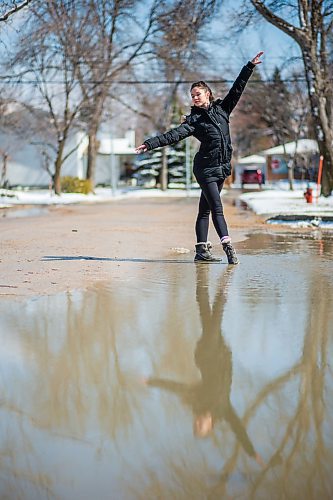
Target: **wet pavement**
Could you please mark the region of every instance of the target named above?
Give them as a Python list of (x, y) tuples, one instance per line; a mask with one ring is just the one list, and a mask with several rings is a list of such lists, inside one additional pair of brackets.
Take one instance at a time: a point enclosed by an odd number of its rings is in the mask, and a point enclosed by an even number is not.
[(135, 260), (120, 263), (127, 268), (127, 277), (85, 290), (34, 299), (21, 303), (7, 301), (0, 304), (1, 384), (0, 498), (11, 499), (167, 499), (328, 499), (333, 497), (333, 401), (332, 397), (333, 277), (332, 269), (333, 241), (279, 235), (255, 234), (238, 246), (241, 262), (239, 266), (192, 264), (192, 255), (177, 256), (173, 262)]
[(31, 217), (42, 216), (48, 214), (49, 210), (49, 206), (28, 206), (24, 208), (19, 208), (11, 206), (12, 207), (2, 208), (0, 210), (0, 217), (5, 218), (16, 218)]

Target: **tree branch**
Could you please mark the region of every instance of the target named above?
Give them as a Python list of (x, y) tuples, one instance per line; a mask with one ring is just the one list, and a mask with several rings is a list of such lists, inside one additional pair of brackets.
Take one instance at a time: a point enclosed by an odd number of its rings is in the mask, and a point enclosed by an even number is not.
[(25, 0), (20, 3), (21, 4), (16, 5), (11, 9), (9, 10), (4, 14), (0, 17), (0, 22), (4, 22), (4, 21), (8, 20), (8, 18), (25, 7), (30, 3), (33, 1), (31, 0)]
[(111, 94), (110, 93), (110, 98), (118, 102), (126, 108), (133, 112), (134, 113), (145, 118), (149, 120), (152, 118), (150, 114), (144, 112), (137, 109), (136, 109), (126, 102), (121, 98), (120, 98), (118, 94), (117, 97), (116, 97)]
[(271, 24), (272, 24), (294, 39), (297, 43), (301, 45), (305, 40), (305, 36), (304, 29), (297, 28), (297, 27), (289, 23), (289, 22), (275, 14), (265, 5), (264, 1), (260, 0), (250, 0), (252, 4), (259, 13)]
[(302, 28), (304, 28), (308, 26), (308, 22), (307, 15), (309, 9), (308, 2), (307, 0), (300, 0), (298, 3), (298, 8), (300, 24)]
[(79, 142), (63, 157), (62, 162), (63, 163), (78, 149), (83, 142), (85, 138), (85, 136), (83, 136)]

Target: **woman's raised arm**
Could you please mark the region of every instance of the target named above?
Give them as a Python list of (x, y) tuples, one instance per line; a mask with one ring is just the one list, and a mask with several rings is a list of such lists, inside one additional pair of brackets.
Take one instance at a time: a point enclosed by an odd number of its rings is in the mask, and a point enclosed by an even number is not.
[(260, 51), (257, 55), (244, 66), (230, 89), (228, 93), (222, 101), (221, 104), (222, 109), (229, 115), (233, 110), (237, 104), (253, 71), (254, 67), (262, 62), (260, 59), (264, 51)]

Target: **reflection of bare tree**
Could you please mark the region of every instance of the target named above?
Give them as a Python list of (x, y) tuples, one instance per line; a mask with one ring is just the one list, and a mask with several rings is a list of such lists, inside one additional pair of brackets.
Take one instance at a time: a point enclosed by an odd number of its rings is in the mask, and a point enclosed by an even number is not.
[[(308, 311), (302, 356), (300, 361), (289, 373), (289, 381), (297, 377), (299, 386), (298, 400), (285, 428), (285, 432), (276, 451), (272, 457), (271, 463), (279, 453), (284, 456), (283, 461), (282, 475), (284, 483), (290, 485), (301, 497), (318, 498), (329, 498), (332, 493), (332, 483), (328, 485), (327, 478), (326, 464), (328, 450), (325, 446), (324, 431), (323, 427), (325, 412), (325, 393), (326, 387), (328, 338), (329, 325), (332, 320), (332, 296), (329, 292), (331, 283), (322, 275), (320, 279), (313, 279), (313, 283), (309, 283), (309, 298), (308, 302), (311, 306)], [(266, 468), (254, 484), (252, 492), (253, 497), (270, 468)], [(255, 401), (245, 414), (244, 422), (248, 421), (253, 411), (258, 411), (257, 401)], [(301, 469), (311, 479), (302, 484), (296, 471)], [(271, 394), (280, 389), (277, 383), (271, 385)], [(258, 402), (262, 398), (259, 394)], [(303, 489), (304, 495), (300, 494)]]
[[(237, 441), (249, 456), (255, 458), (260, 462), (260, 457), (256, 452), (243, 424), (237, 414), (230, 400), (232, 377), (232, 354), (222, 335), (221, 328), (222, 317), (232, 274), (232, 268), (226, 271), (220, 283), (212, 307), (209, 298), (209, 265), (197, 265), (196, 296), (202, 328), (202, 334), (196, 345), (195, 354), (195, 362), (201, 374), (201, 380), (197, 383), (185, 383), (163, 378), (150, 377), (147, 382), (149, 386), (159, 388), (177, 394), (184, 404), (191, 407), (193, 415), (193, 430), (196, 437), (207, 437), (211, 434), (217, 423), (223, 421), (227, 422)], [(218, 494), (222, 493), (220, 485)]]
[[(230, 280), (234, 269), (223, 271), (223, 277), (215, 287), (205, 274), (211, 272), (209, 267), (197, 266), (196, 296), (202, 322), (202, 331), (195, 350), (196, 371), (193, 361), (194, 333), (198, 330), (197, 317), (193, 312), (193, 269), (188, 265), (180, 280), (178, 266), (167, 271), (167, 289), (161, 273), (146, 276), (138, 283), (134, 280), (129, 287), (119, 287), (114, 283), (109, 288), (58, 296), (41, 301), (33, 314), (17, 318), (13, 332), (17, 333), (24, 360), (29, 364), (26, 380), (16, 385), (17, 390), (11, 393), (12, 382), (2, 384), (1, 408), (6, 420), (15, 422), (15, 432), (7, 432), (8, 437), (0, 451), (0, 463), (7, 478), (14, 477), (23, 483), (27, 479), (36, 490), (51, 492), (53, 486), (49, 477), (36, 475), (40, 459), (34, 438), (37, 432), (45, 432), (48, 439), (76, 440), (94, 450), (98, 458), (106, 453), (108, 442), (116, 446), (118, 458), (135, 479), (134, 493), (137, 498), (224, 498), (237, 492), (238, 498), (268, 498), (281, 498), (282, 492), (289, 498), (329, 498), (332, 490), (328, 469), (333, 462), (326, 435), (331, 430), (332, 407), (327, 392), (332, 386), (332, 375), (328, 351), (331, 341), (329, 328), (332, 323), (332, 281), (320, 269), (313, 279), (305, 300), (308, 316), (300, 360), (264, 385), (257, 393), (240, 394), (247, 403), (242, 418), (230, 401), (232, 370), (231, 350), (221, 333), (221, 322), (228, 297), (228, 311), (234, 296), (235, 282)], [(183, 421), (179, 421), (179, 400), (196, 416), (205, 417), (195, 422), (195, 433), (212, 437), (203, 444), (193, 443), (191, 432), (176, 448), (171, 444), (152, 443), (164, 470), (162, 475), (154, 466), (125, 464), (127, 437), (134, 441), (134, 446), (155, 441), (151, 429), (152, 420), (162, 412), (172, 424), (165, 432), (172, 434), (175, 419), (175, 430), (183, 432)], [(152, 418), (150, 403), (156, 404), (155, 398), (143, 399), (155, 395), (134, 381), (143, 359), (135, 355), (138, 349), (156, 373), (172, 370), (173, 380), (165, 378), (149, 382), (176, 395), (176, 406), (162, 397), (157, 401), (164, 403)], [(264, 451), (266, 465), (261, 469), (254, 463), (252, 440)], [(216, 455), (220, 472), (212, 472), (211, 464), (199, 446), (208, 447)], [(27, 467), (20, 466), (16, 456), (24, 454), (30, 458)], [(266, 444), (258, 443), (258, 435), (251, 434), (262, 428)], [(212, 306), (207, 292), (216, 290)], [(191, 383), (195, 377), (199, 372), (202, 379)], [(119, 478), (130, 491), (127, 479)], [(184, 276), (189, 277), (189, 285), (184, 286)], [(239, 476), (246, 479), (235, 486)], [(297, 331), (293, 342), (301, 337)], [(148, 316), (154, 306), (154, 315)], [(189, 416), (185, 409), (184, 420)]]
[[(244, 425), (248, 426), (251, 419), (266, 405), (274, 406), (277, 413), (281, 410), (281, 405), (285, 407), (289, 388), (293, 386), (292, 393), (293, 397), (298, 394), (298, 401), (288, 401), (288, 408), (284, 408), (283, 419), (280, 424), (283, 431), (280, 440), (267, 464), (254, 482), (250, 491), (246, 493), (248, 498), (258, 498), (263, 491), (270, 485), (270, 491), (281, 491), (281, 484), (286, 485), (288, 492), (288, 497), (303, 498), (330, 498), (333, 489), (328, 477), (326, 467), (329, 451), (325, 445), (324, 432), (325, 407), (328, 367), (327, 360), (329, 324), (332, 324), (332, 295), (328, 293), (330, 286), (329, 280), (323, 279), (313, 279), (313, 286), (309, 286), (310, 294), (307, 326), (304, 341), (302, 357), (293, 367), (266, 385), (252, 402), (245, 413), (243, 420)], [(226, 480), (237, 464), (237, 458), (240, 446), (237, 442), (233, 454), (226, 463), (221, 474), (219, 486), (224, 486)], [(280, 473), (274, 476), (274, 485), (272, 481), (271, 468), (281, 464)]]
[[(225, 462), (218, 480), (208, 493), (201, 473), (205, 471), (209, 474), (206, 461), (197, 467), (196, 471), (190, 470), (187, 464), (182, 462), (180, 457), (173, 459), (168, 465), (172, 477), (169, 484), (162, 484), (156, 476), (144, 492), (148, 496), (160, 490), (167, 496), (181, 498), (201, 498), (201, 494), (213, 499), (226, 498), (228, 483), (236, 471), (242, 470), (244, 475), (252, 479), (251, 484), (247, 481), (239, 495), (243, 498), (267, 498), (267, 490), (271, 498), (281, 498), (282, 490), (288, 498), (331, 498), (333, 489), (328, 469), (333, 462), (332, 454), (328, 448), (329, 410), (327, 406), (327, 388), (332, 386), (332, 375), (327, 358), (330, 339), (328, 334), (332, 319), (332, 297), (330, 280), (317, 275), (309, 284), (309, 296), (305, 302), (308, 308), (308, 316), (301, 357), (295, 364), (265, 385), (249, 404), (239, 425), (244, 429), (248, 428), (252, 420), (260, 420), (264, 426), (263, 416), (268, 409), (271, 420), (278, 426), (266, 443), (271, 452), (265, 463), (261, 462), (262, 467), (254, 473), (252, 463), (243, 460), (244, 454), (240, 452), (245, 448), (240, 438), (236, 440), (233, 448), (226, 447), (225, 435), (215, 434), (215, 442), (223, 451)], [(196, 386), (154, 377), (149, 380), (148, 384), (177, 394), (186, 405), (193, 405), (193, 394)], [(197, 293), (205, 295), (208, 289), (207, 280), (199, 280), (200, 285), (197, 289)], [(207, 318), (208, 302), (201, 299), (201, 316)], [(209, 390), (199, 398), (200, 405), (209, 397)], [(181, 492), (174, 486), (182, 482)], [(196, 353), (196, 363), (201, 356), (200, 351)], [(223, 357), (225, 361), (228, 357), (226, 352)], [(205, 425), (209, 427), (211, 423), (206, 421)], [(214, 370), (210, 359), (210, 368)]]
[[(98, 292), (90, 291), (77, 295), (74, 301), (72, 293), (44, 300), (44, 309), (34, 316), (28, 332), (21, 340), (26, 359), (34, 362), (28, 371), (28, 400), (23, 393), (13, 399), (5, 386), (2, 391), (1, 409), (16, 422), (16, 431), (8, 436), (8, 449), (15, 450), (10, 463), (6, 462), (6, 477), (11, 478), (16, 477), (15, 482), (29, 480), (36, 493), (40, 489), (49, 491), (50, 480), (42, 474), (36, 475), (35, 468), (38, 461), (39, 452), (34, 443), (37, 430), (47, 433), (48, 439), (57, 438), (78, 441), (89, 446), (97, 446), (96, 453), (102, 453), (106, 437), (116, 443), (119, 438), (120, 431), (127, 431), (133, 423), (133, 415), (139, 412), (139, 394), (121, 365), (117, 341), (127, 324), (135, 321), (135, 314), (132, 320), (126, 320), (126, 308), (120, 307), (116, 291), (107, 290)], [(29, 450), (29, 465), (22, 468), (17, 466), (16, 461)], [(101, 442), (91, 439), (91, 428), (96, 429), (101, 437)], [(58, 322), (57, 312), (50, 317), (51, 305), (58, 311), (60, 306), (62, 320)], [(55, 321), (59, 323), (55, 331)]]
[(58, 411), (58, 420), (51, 422), (49, 413), (46, 417), (49, 423), (54, 426), (74, 426), (76, 430), (80, 429), (80, 434), (85, 432), (88, 417), (92, 413), (98, 419), (99, 427), (109, 436), (115, 439), (119, 429), (129, 428), (132, 422), (133, 413), (136, 409), (135, 397), (136, 391), (131, 392), (131, 388), (121, 367), (118, 350), (117, 340), (130, 321), (126, 317), (126, 308), (120, 307), (116, 291), (109, 290), (96, 293), (92, 291), (82, 295), (81, 307), (77, 308), (72, 302), (72, 297), (68, 295), (67, 306), (67, 334), (64, 343), (55, 360), (57, 365), (49, 380), (50, 386), (50, 393), (55, 400)]
[[(47, 473), (41, 473), (39, 469), (36, 470), (36, 461), (32, 461), (27, 458), (22, 465), (22, 456), (28, 457), (36, 452), (36, 445), (26, 429), (25, 423), (27, 419), (33, 424), (33, 419), (28, 416), (13, 404), (9, 404), (5, 401), (0, 401), (0, 410), (10, 414), (12, 422), (16, 420), (20, 422), (19, 428), (20, 432), (20, 449), (18, 454), (17, 451), (16, 436), (12, 436), (10, 429), (3, 429), (1, 433), (2, 435), (0, 454), (0, 495), (2, 499), (21, 498), (27, 498), (27, 491), (33, 490), (35, 498), (54, 498), (52, 479)], [(14, 485), (12, 481), (15, 477)]]

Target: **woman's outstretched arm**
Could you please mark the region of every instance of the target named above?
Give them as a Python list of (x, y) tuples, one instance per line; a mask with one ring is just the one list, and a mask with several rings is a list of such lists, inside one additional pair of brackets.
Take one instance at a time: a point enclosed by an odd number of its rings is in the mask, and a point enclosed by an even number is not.
[(179, 126), (168, 131), (163, 134), (147, 139), (143, 144), (135, 148), (135, 152), (139, 154), (156, 148), (174, 144), (178, 142), (183, 139), (192, 135), (194, 131), (194, 126), (185, 121)]
[(147, 379), (146, 380), (146, 385), (149, 386), (166, 390), (175, 393), (179, 396), (186, 395), (193, 387), (193, 385), (175, 381), (168, 379), (156, 378), (152, 377)]
[(256, 56), (243, 67), (241, 71), (225, 98), (221, 102), (220, 104), (222, 108), (226, 113), (230, 114), (237, 104), (254, 69), (256, 65), (263, 63), (259, 58), (263, 55), (263, 51), (260, 51)]

